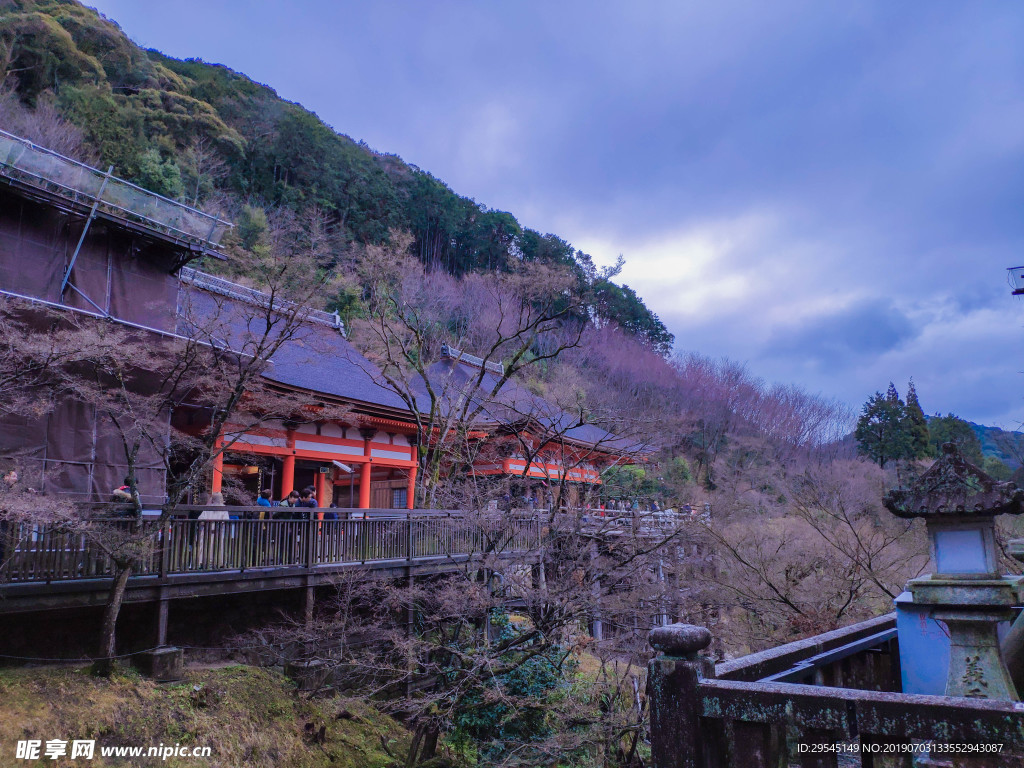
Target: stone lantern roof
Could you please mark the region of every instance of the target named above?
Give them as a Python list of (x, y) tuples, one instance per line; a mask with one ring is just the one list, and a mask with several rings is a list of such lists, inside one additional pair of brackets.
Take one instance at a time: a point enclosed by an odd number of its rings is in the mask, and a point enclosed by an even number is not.
[(904, 518), (922, 517), (927, 520), (992, 517), (1001, 514), (1021, 514), (1024, 510), (1024, 490), (1017, 487), (1015, 483), (997, 481), (964, 458), (954, 443), (945, 443), (942, 447), (942, 454), (931, 467), (906, 489), (895, 489), (887, 492), (882, 503), (896, 516)]

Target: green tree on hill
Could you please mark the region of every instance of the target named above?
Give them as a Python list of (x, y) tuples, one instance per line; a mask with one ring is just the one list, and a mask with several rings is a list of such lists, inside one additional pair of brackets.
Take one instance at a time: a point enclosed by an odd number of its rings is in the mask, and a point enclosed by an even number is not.
[(952, 442), (957, 446), (964, 457), (970, 462), (980, 467), (984, 460), (981, 444), (971, 425), (966, 421), (950, 413), (945, 416), (934, 416), (929, 422), (930, 445), (934, 454), (938, 455), (942, 445), (947, 442)]
[(141, 186), (169, 198), (179, 198), (183, 191), (182, 179), (179, 167), (173, 160), (163, 159), (157, 149), (153, 148), (143, 153), (140, 158), (137, 179)]
[(891, 382), (887, 393), (876, 392), (864, 405), (855, 432), (859, 452), (866, 456), (883, 468), (889, 461), (897, 461), (913, 457), (912, 438), (907, 428), (906, 407)]
[(908, 433), (914, 458), (923, 458), (934, 454), (930, 445), (930, 437), (928, 423), (919, 402), (912, 377), (908, 384), (904, 418), (904, 427)]
[(634, 290), (627, 285), (620, 286), (607, 279), (594, 284), (595, 300), (594, 304), (595, 312), (599, 317), (610, 319), (635, 336), (643, 340), (662, 355), (669, 355), (675, 339), (656, 314), (646, 307)]
[(1006, 481), (1012, 479), (1013, 471), (1008, 465), (998, 458), (994, 456), (985, 456), (982, 466), (983, 471), (990, 475), (994, 479), (998, 481)]

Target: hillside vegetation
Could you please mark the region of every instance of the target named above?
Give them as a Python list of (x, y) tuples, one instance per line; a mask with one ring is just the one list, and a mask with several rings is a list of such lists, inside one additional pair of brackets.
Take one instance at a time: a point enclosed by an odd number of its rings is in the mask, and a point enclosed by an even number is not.
[[(410, 736), (401, 725), (370, 707), (346, 699), (308, 699), (295, 696), (294, 685), (278, 673), (259, 668), (238, 666), (210, 669), (191, 669), (181, 683), (160, 685), (129, 670), (108, 679), (95, 678), (82, 668), (0, 670), (0, 742), (5, 758), (13, 758), (16, 741), (27, 739), (96, 740), (94, 766), (163, 766), (177, 768), (201, 764), (213, 768), (386, 768), (396, 763), (386, 750), (401, 754)], [(211, 747), (210, 758), (102, 758), (99, 752), (102, 746), (160, 746)], [(75, 765), (83, 760), (47, 761), (50, 765)]]
[[(430, 173), (334, 131), (313, 113), (227, 67), (192, 59), (181, 61), (136, 46), (114, 22), (72, 0), (15, 0), (0, 5), (0, 79), (23, 108), (57, 113), (83, 132), (82, 146), (53, 148), (71, 151), (153, 191), (213, 210), (236, 210), (241, 202), (298, 209), (314, 206), (323, 212), (339, 242), (353, 245), (384, 244), (396, 230), (412, 233), (414, 251), (424, 263), (455, 275), (503, 269), (516, 262), (540, 262), (567, 267), (592, 288), (589, 317), (617, 324), (664, 354), (670, 349), (674, 338), (629, 286), (619, 286), (595, 270), (591, 258), (555, 234), (544, 234), (523, 226), (514, 216), (459, 195)], [(35, 133), (31, 120), (16, 121), (24, 133)]]
[[(1024, 433), (1017, 431), (1008, 431), (1000, 428), (967, 422), (978, 438), (983, 454), (987, 457), (993, 457), (1015, 471), (1019, 471), (1024, 463)], [(1024, 480), (1024, 476), (1018, 476), (1014, 479)]]
[[(413, 410), (421, 440), (418, 507), (475, 511), (499, 499), (525, 505), (527, 493), (546, 495), (550, 507), (542, 529), (541, 568), (510, 567), (498, 548), (437, 579), (369, 580), (352, 569), (318, 600), (314, 620), (282, 618), (237, 639), (238, 647), (286, 648), (290, 659), (323, 662), (340, 690), (363, 694), (378, 710), (339, 698), (307, 698), (276, 672), (257, 668), (193, 669), (183, 683), (161, 686), (124, 671), (99, 680), (78, 669), (0, 670), (0, 749), (23, 739), (94, 739), (103, 746), (176, 744), (213, 747), (211, 766), (383, 768), (444, 765), (581, 768), (643, 768), (648, 712), (642, 681), (649, 626), (666, 618), (709, 627), (716, 656), (737, 656), (888, 612), (908, 580), (928, 570), (929, 551), (923, 523), (895, 518), (881, 503), (885, 490), (920, 475), (945, 441), (958, 441), (978, 461), (998, 447), (1001, 477), (1024, 455), (1020, 440), (975, 434), (954, 415), (927, 420), (912, 386), (904, 402), (893, 385), (868, 400), (860, 418), (835, 399), (759, 379), (742, 365), (695, 352), (671, 354), (674, 338), (635, 293), (562, 238), (523, 227), (514, 216), (460, 196), (431, 174), (335, 132), (309, 111), (224, 66), (176, 59), (134, 45), (114, 22), (72, 0), (0, 1), (0, 128), (126, 176), (154, 191), (227, 216), (237, 223), (220, 264), (202, 266), (280, 295), (341, 312), (348, 337)], [(534, 395), (497, 409), (504, 433), (528, 437), (513, 447), (477, 438), (469, 397), (419, 395), (446, 376), (431, 373), (451, 346), (485, 358)], [(531, 479), (526, 460), (521, 478), (479, 478), (466, 468), (568, 442), (574, 429), (595, 425), (609, 430), (599, 451), (626, 453), (593, 484)], [(218, 388), (203, 373), (186, 392), (260, 393), (256, 364)], [(517, 515), (484, 515), (479, 541), (514, 541), (493, 524), (516, 525)], [(653, 526), (593, 511), (600, 507), (655, 513)], [(143, 426), (155, 415), (166, 424), (165, 408), (143, 400), (130, 410)], [(206, 481), (199, 461), (175, 480), (182, 489)], [(655, 547), (651, 543), (669, 507), (682, 512)], [(1024, 520), (999, 523), (1000, 543), (1021, 534)], [(208, 430), (190, 449), (208, 455), (218, 436)], [(102, 395), (96, 407), (119, 413), (120, 401)], [(281, 417), (291, 419), (300, 404), (285, 402)], [(196, 759), (149, 762), (182, 768)], [(266, 418), (269, 399), (248, 406)], [(114, 631), (100, 655), (114, 657)], [(1004, 551), (1000, 568), (1020, 570)], [(517, 596), (517, 614), (510, 614), (506, 594)], [(227, 423), (226, 408), (205, 405)]]

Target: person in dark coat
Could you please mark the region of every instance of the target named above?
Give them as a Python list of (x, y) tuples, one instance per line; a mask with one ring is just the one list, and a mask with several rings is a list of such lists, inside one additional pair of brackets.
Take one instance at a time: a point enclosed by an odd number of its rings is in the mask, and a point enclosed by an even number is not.
[[(296, 508), (309, 509), (315, 509), (319, 506), (314, 496), (313, 492), (310, 488), (306, 488), (300, 495), (299, 501), (294, 505)], [(306, 515), (310, 513), (300, 513), (296, 512), (295, 519), (306, 519)]]
[(293, 508), (297, 507), (300, 500), (300, 495), (298, 491), (292, 490), (281, 502), (278, 508), (279, 511), (274, 514), (274, 519), (287, 520), (295, 519), (295, 515), (293, 512)]
[[(291, 519), (296, 520), (311, 520), (314, 513), (307, 511), (318, 507), (311, 488), (308, 487), (303, 490), (299, 496), (299, 500), (293, 504), (291, 515)], [(305, 547), (304, 537), (308, 535), (310, 529), (305, 526), (299, 526), (296, 534), (295, 547), (293, 556), (298, 557), (300, 553), (304, 551)]]

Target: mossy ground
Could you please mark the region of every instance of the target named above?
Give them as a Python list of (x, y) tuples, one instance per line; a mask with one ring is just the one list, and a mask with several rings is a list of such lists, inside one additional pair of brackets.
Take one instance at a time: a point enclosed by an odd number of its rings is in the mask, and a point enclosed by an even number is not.
[[(95, 760), (41, 760), (53, 766), (162, 766), (169, 768), (386, 768), (396, 763), (382, 745), (398, 756), (407, 750), (408, 735), (401, 725), (362, 702), (341, 698), (308, 699), (296, 694), (294, 685), (276, 671), (243, 666), (189, 670), (184, 681), (174, 684), (158, 684), (130, 670), (120, 670), (108, 680), (94, 678), (83, 668), (0, 670), (0, 765), (15, 765), (16, 741), (26, 739), (97, 739)], [(164, 745), (211, 746), (210, 758), (101, 758), (99, 746), (154, 746)], [(323, 743), (316, 737), (323, 726)]]

